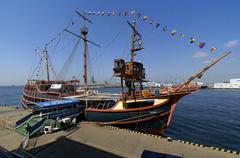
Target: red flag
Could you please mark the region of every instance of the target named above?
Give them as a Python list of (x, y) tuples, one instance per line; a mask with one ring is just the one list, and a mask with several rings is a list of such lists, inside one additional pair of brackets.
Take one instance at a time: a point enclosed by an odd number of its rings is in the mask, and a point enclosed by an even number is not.
[(211, 52), (216, 51), (217, 48), (213, 47), (211, 47), (210, 50)]

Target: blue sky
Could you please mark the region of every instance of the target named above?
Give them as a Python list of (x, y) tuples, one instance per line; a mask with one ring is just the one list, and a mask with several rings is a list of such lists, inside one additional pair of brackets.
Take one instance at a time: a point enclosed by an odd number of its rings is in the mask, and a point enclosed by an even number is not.
[[(161, 28), (156, 29), (153, 24), (151, 25), (148, 20), (144, 21), (140, 18), (137, 22), (138, 30), (142, 35), (144, 50), (138, 53), (135, 61), (142, 61), (145, 65), (148, 80), (163, 81), (181, 79), (185, 79), (205, 65), (211, 60), (221, 55), (224, 50), (232, 50), (232, 54), (218, 64), (210, 70), (203, 76), (202, 81), (209, 82), (225, 81), (231, 78), (240, 78), (240, 51), (240, 23), (239, 19), (240, 11), (240, 1), (236, 0), (203, 0), (199, 1), (187, 0), (156, 0), (140, 1), (135, 0), (131, 1), (123, 0), (113, 1), (101, 0), (73, 0), (69, 1), (65, 0), (18, 1), (9, 0), (0, 2), (0, 72), (1, 76), (0, 81), (0, 85), (23, 85), (30, 76), (39, 59), (39, 55), (33, 49), (37, 47), (42, 47), (66, 27), (76, 18), (75, 10), (84, 11), (129, 11), (134, 10), (153, 19), (154, 21), (168, 26), (168, 32), (163, 32)], [(89, 54), (91, 58), (91, 74), (94, 74), (95, 80), (102, 81), (110, 79), (112, 75), (113, 59), (121, 57), (128, 60), (130, 45), (130, 29), (125, 20), (131, 20), (130, 16), (123, 16), (119, 17), (111, 16), (97, 16), (89, 15), (87, 16), (95, 23), (89, 26), (89, 33), (88, 38), (102, 46), (102, 48), (97, 48), (91, 45), (88, 46)], [(67, 57), (76, 42), (76, 38), (64, 32), (63, 38), (54, 52), (55, 43), (49, 44), (49, 51), (55, 71), (59, 72)], [(71, 66), (66, 79), (70, 79), (72, 75), (78, 76), (82, 76), (82, 42), (80, 42), (80, 46)], [(183, 40), (170, 35), (171, 29), (176, 29), (178, 33), (184, 33), (186, 36)], [(82, 23), (79, 18), (74, 26), (69, 28), (73, 32), (79, 33), (79, 29)], [(190, 36), (196, 38), (196, 43), (190, 44), (188, 41)], [(209, 54), (209, 47), (217, 47), (217, 51)], [(202, 49), (197, 46), (199, 42), (205, 42), (206, 46)]]

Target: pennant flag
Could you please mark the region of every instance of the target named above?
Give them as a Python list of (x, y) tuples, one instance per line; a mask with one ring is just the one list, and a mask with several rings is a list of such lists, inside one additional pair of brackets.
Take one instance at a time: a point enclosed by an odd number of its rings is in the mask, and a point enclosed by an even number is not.
[(163, 26), (163, 31), (166, 32), (167, 30), (167, 25)]
[(102, 14), (98, 11), (97, 14), (98, 15)]
[(131, 10), (131, 15), (135, 14), (135, 10), (133, 10), (132, 12)]
[(141, 13), (138, 13), (137, 18), (138, 16), (138, 20), (141, 16)]
[(176, 33), (177, 32), (176, 29), (173, 29), (171, 33), (171, 34), (173, 37)]
[(215, 47), (211, 47), (210, 50), (212, 52), (217, 50), (217, 48)]
[(107, 15), (110, 16), (112, 14), (109, 12), (107, 12)]
[(119, 11), (118, 15), (121, 16), (121, 11)]
[(158, 28), (160, 25), (160, 23), (156, 23), (156, 26), (154, 27)]
[(195, 42), (195, 38), (191, 37), (189, 41), (191, 44)]
[(89, 11), (88, 14), (89, 15), (92, 13)]
[(114, 17), (116, 14), (116, 12), (113, 11), (112, 14)]
[(126, 17), (128, 14), (127, 10), (124, 14)]
[(144, 16), (143, 18), (144, 22), (147, 18), (147, 16)]
[(185, 36), (182, 32), (179, 36), (179, 38), (184, 38)]
[(89, 13), (87, 12), (86, 10), (84, 13), (85, 15)]
[(154, 24), (152, 23), (154, 22), (151, 18), (149, 22), (150, 24)]
[(199, 48), (203, 48), (206, 44), (205, 42), (200, 42), (199, 44)]
[(92, 12), (93, 15), (95, 15), (95, 12)]
[(106, 12), (102, 12), (102, 17), (105, 13)]

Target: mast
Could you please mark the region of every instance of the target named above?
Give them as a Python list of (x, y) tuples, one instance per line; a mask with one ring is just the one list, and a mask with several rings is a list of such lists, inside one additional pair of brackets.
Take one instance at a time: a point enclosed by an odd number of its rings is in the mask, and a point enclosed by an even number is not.
[(91, 21), (86, 17), (79, 12), (78, 11), (74, 11), (79, 15), (79, 17), (83, 18), (83, 23), (84, 23), (82, 28), (80, 29), (82, 36), (81, 36), (70, 31), (66, 29), (63, 30), (83, 40), (84, 42), (84, 48), (83, 52), (84, 50), (83, 63), (84, 63), (83, 66), (84, 72), (83, 76), (84, 80), (84, 91), (86, 92), (88, 90), (87, 73), (87, 42), (88, 42), (98, 47), (102, 47), (101, 46), (87, 39), (88, 29), (86, 26), (86, 22), (93, 24), (92, 21)]
[(46, 53), (44, 54), (45, 62), (46, 75), (47, 81), (51, 80), (49, 78), (49, 70), (48, 57), (48, 53), (46, 47), (43, 51), (43, 53)]
[(134, 52), (135, 48), (135, 46), (134, 42), (135, 36), (136, 22), (134, 19), (133, 22), (131, 23), (133, 23), (132, 27), (131, 42), (131, 52), (130, 61), (133, 62), (134, 60), (135, 52), (134, 54), (135, 50)]
[(91, 23), (92, 25), (92, 21), (91, 21), (86, 17), (79, 12), (78, 11), (74, 11), (82, 18), (83, 18), (83, 27), (80, 29), (82, 36), (80, 36), (66, 29), (63, 29), (67, 32), (73, 35), (78, 37), (79, 38), (83, 39), (84, 43), (84, 47), (83, 64), (84, 62), (83, 66), (84, 72), (83, 76), (84, 80), (84, 91), (86, 92), (88, 90), (87, 73), (87, 42), (88, 42), (98, 47), (102, 47), (101, 46), (91, 41), (87, 40), (88, 28), (86, 26), (86, 22)]
[(35, 51), (39, 51), (39, 52), (41, 56), (41, 60), (44, 60), (45, 64), (45, 70), (46, 76), (45, 76), (47, 81), (51, 80), (50, 79), (49, 70), (49, 63), (48, 54), (47, 47), (43, 48), (45, 49), (39, 48), (35, 48)]
[(88, 30), (85, 24), (85, 18), (84, 20), (84, 25), (81, 29), (81, 34), (83, 35), (84, 47), (84, 56), (83, 61), (84, 65), (83, 66), (84, 72), (83, 76), (84, 80), (84, 87), (85, 93), (88, 89), (87, 76), (87, 51), (86, 53), (87, 49), (87, 38)]

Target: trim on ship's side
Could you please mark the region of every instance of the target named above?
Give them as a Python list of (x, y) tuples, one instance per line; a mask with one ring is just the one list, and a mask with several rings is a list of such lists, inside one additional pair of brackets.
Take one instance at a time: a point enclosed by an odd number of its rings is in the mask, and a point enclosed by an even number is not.
[[(166, 111), (168, 112), (165, 112), (159, 115), (155, 114), (153, 114), (149, 117), (141, 119), (134, 120), (130, 121), (116, 122), (118, 121), (108, 122), (96, 122), (99, 123), (101, 126), (101, 124), (104, 125), (124, 125), (129, 124), (140, 123), (148, 121), (154, 119), (164, 116), (168, 115), (169, 113), (170, 115), (170, 111)], [(152, 115), (156, 115), (157, 116), (152, 116)]]

